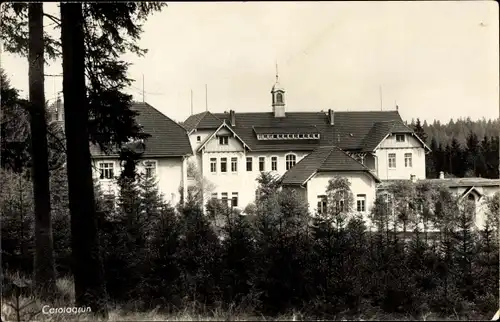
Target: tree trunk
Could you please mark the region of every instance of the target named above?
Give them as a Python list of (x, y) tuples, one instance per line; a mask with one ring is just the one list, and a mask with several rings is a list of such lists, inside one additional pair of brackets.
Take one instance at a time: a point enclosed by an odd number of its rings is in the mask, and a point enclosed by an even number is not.
[(51, 218), (48, 155), (47, 128), (45, 112), (44, 77), (44, 49), (43, 26), (43, 3), (29, 3), (29, 52), (28, 56), (29, 64), (29, 86), (31, 141), (31, 145), (35, 215), (35, 242), (34, 277), (35, 290), (42, 299), (47, 300), (55, 296), (55, 274)]
[(97, 220), (89, 144), (88, 121), (89, 108), (87, 103), (85, 77), (85, 57), (82, 3), (62, 3), (60, 7), (61, 13), (61, 35), (63, 59), (63, 85), (67, 155), (67, 168), (69, 199), (69, 207), (71, 218), (71, 225), (73, 270), (75, 285), (75, 298), (77, 306), (89, 306), (93, 312), (106, 317), (107, 313), (106, 300), (107, 300), (102, 262), (99, 250)]

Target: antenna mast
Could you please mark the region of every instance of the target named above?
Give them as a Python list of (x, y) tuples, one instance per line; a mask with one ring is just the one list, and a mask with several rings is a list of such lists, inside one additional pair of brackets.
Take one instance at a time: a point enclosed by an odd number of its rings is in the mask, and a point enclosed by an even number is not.
[(142, 76), (142, 93), (143, 103), (145, 103), (145, 92), (144, 77), (144, 73)]
[(191, 115), (193, 115), (193, 92), (191, 89)]
[(380, 107), (381, 111), (383, 110), (383, 106), (382, 93), (382, 86), (379, 86), (379, 90), (380, 102)]

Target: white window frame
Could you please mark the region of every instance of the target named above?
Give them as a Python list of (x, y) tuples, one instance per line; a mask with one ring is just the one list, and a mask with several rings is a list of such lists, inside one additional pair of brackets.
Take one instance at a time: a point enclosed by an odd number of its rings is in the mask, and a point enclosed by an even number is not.
[[(405, 142), (405, 134), (395, 134), (395, 138), (396, 142), (400, 143)], [(398, 140), (398, 138), (402, 138), (402, 140)]]
[(219, 135), (219, 145), (225, 145), (223, 146), (229, 145), (229, 136), (225, 135), (221, 135), (220, 137)]
[[(153, 177), (154, 177), (157, 175), (158, 163), (156, 160), (145, 160), (141, 162), (144, 168), (144, 173), (146, 178)], [(148, 169), (153, 169), (153, 173), (148, 175)], [(146, 164), (149, 164), (147, 163), (155, 165), (152, 167), (151, 167)]]
[[(253, 157), (249, 156), (247, 156), (245, 160), (245, 168), (247, 172), (252, 172), (253, 170)], [(250, 165), (250, 169), (249, 169), (248, 165)]]
[[(395, 169), (397, 165), (396, 160), (396, 153), (388, 153), (388, 157), (387, 162), (389, 170), (390, 169)], [(393, 159), (393, 163), (391, 163), (391, 159)]]
[(225, 202), (226, 204), (227, 206), (229, 201), (228, 194), (227, 192), (222, 192), (221, 195), (221, 202), (223, 203)]
[(325, 195), (318, 195), (317, 198), (317, 208), (316, 210), (318, 214), (324, 214), (327, 210), (327, 196)]
[[(220, 159), (220, 173), (227, 173), (228, 171), (228, 162), (227, 157), (223, 157), (221, 158)], [(223, 171), (222, 165), (225, 164), (225, 170)]]
[(213, 200), (217, 200), (218, 198), (218, 193), (216, 192), (211, 194), (211, 199)]
[[(232, 173), (236, 173), (238, 170), (238, 158), (236, 157), (231, 157), (231, 171)], [(234, 165), (234, 170), (233, 168)]]
[[(292, 153), (289, 153), (285, 155), (285, 157), (286, 171), (290, 170), (292, 167), (296, 165), (298, 159), (296, 154)], [(293, 155), (293, 159), (289, 160), (289, 157), (292, 157)]]
[(356, 197), (356, 208), (358, 212), (366, 212), (366, 203), (367, 197), (366, 199), (366, 194), (358, 194)]
[(276, 156), (271, 156), (271, 171), (278, 171), (278, 157)]
[(239, 196), (238, 192), (232, 192), (231, 201), (231, 206), (234, 207), (238, 207), (239, 197)]
[[(114, 170), (115, 166), (115, 162), (111, 161), (100, 161), (98, 162), (99, 176), (99, 180), (113, 180), (114, 178), (115, 172)], [(111, 170), (111, 178), (109, 178), (104, 175), (106, 172), (106, 170)], [(105, 168), (104, 165), (107, 165)], [(111, 165), (110, 167), (108, 166)]]
[[(263, 172), (265, 171), (266, 159), (264, 156), (260, 156), (258, 159), (258, 166), (259, 172)], [(262, 170), (261, 167), (261, 160), (262, 162)]]
[(405, 153), (404, 156), (405, 167), (408, 168), (412, 168), (412, 153)]
[(281, 93), (277, 93), (276, 96), (276, 103), (279, 104), (283, 104), (283, 94)]
[(217, 158), (210, 158), (210, 172), (213, 173), (217, 173)]

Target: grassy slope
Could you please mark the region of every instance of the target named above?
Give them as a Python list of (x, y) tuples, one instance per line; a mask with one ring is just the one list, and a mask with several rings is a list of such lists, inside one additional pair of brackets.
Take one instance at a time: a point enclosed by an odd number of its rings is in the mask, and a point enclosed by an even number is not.
[[(146, 312), (139, 312), (133, 309), (133, 303), (128, 309), (122, 308), (116, 306), (110, 310), (109, 321), (219, 321), (223, 320), (240, 321), (250, 320), (271, 321), (288, 321), (304, 319), (300, 314), (293, 313), (276, 318), (268, 318), (244, 313), (237, 310), (230, 312), (218, 310), (210, 311), (205, 314), (192, 314), (193, 310), (188, 306), (183, 310), (175, 314), (168, 315), (160, 313), (157, 309)], [(57, 282), (57, 286), (61, 294), (54, 303), (45, 303), (25, 297), (20, 297), (19, 307), (26, 305), (24, 309), (20, 311), (20, 321), (27, 321), (96, 321), (97, 319), (91, 314), (86, 313), (74, 314), (55, 314), (49, 315), (41, 313), (42, 306), (49, 304), (52, 308), (65, 307), (72, 307), (74, 298), (74, 288), (72, 280), (68, 278), (60, 278)], [(415, 320), (415, 318), (405, 315), (384, 314), (377, 310), (373, 310), (373, 312), (367, 312), (358, 316), (347, 317), (339, 316), (338, 320)], [(1, 315), (2, 321), (17, 321), (16, 310), (11, 306), (16, 304), (16, 298), (13, 296), (9, 298), (2, 298), (1, 311)], [(447, 320), (467, 320), (457, 316), (452, 316), (446, 319), (430, 313), (419, 318), (418, 320), (426, 321)], [(491, 319), (491, 317), (467, 317), (470, 319)]]

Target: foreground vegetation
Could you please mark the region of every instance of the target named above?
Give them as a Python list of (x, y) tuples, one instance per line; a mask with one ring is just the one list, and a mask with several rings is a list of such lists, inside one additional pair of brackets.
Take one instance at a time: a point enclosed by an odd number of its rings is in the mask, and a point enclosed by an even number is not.
[[(427, 184), (397, 183), (391, 188), (396, 198), (390, 199), (379, 197), (371, 216), (372, 225), (368, 227), (361, 217), (352, 212), (352, 195), (348, 182), (342, 178), (332, 179), (328, 187), (327, 212), (319, 216), (309, 216), (306, 205), (290, 191), (280, 189), (278, 183), (268, 174), (263, 174), (259, 180), (261, 194), (253, 207), (248, 207), (246, 216), (215, 200), (207, 202), (207, 214), (202, 213), (200, 200), (195, 190), (189, 192), (184, 206), (173, 207), (162, 202), (153, 178), (119, 179), (120, 192), (115, 205), (96, 188), (101, 250), (104, 261), (105, 280), (109, 298), (102, 298), (112, 308), (109, 319), (128, 319), (120, 312), (150, 312), (133, 314), (132, 319), (185, 319), (188, 311), (191, 317), (249, 319), (265, 316), (269, 319), (313, 318), (384, 319), (465, 318), (490, 319), (498, 308), (498, 195), (488, 201), (489, 213), (486, 229), (478, 232), (474, 227), (473, 214), (469, 204), (459, 202), (444, 188)], [(2, 222), (2, 253), (4, 269), (31, 277), (33, 260), (32, 199), (27, 178), (9, 173), (9, 184), (1, 189)], [(52, 173), (55, 260), (60, 283), (67, 282), (54, 301), (72, 304), (70, 284), (63, 276), (70, 276), (70, 225), (66, 205), (64, 173)], [(440, 234), (432, 235), (426, 229), (417, 229), (418, 223), (439, 228)], [(12, 288), (3, 288), (3, 297), (11, 303), (14, 295)], [(411, 239), (402, 240), (396, 232), (403, 230), (412, 231)], [(10, 283), (10, 273), (5, 276), (4, 286)]]

